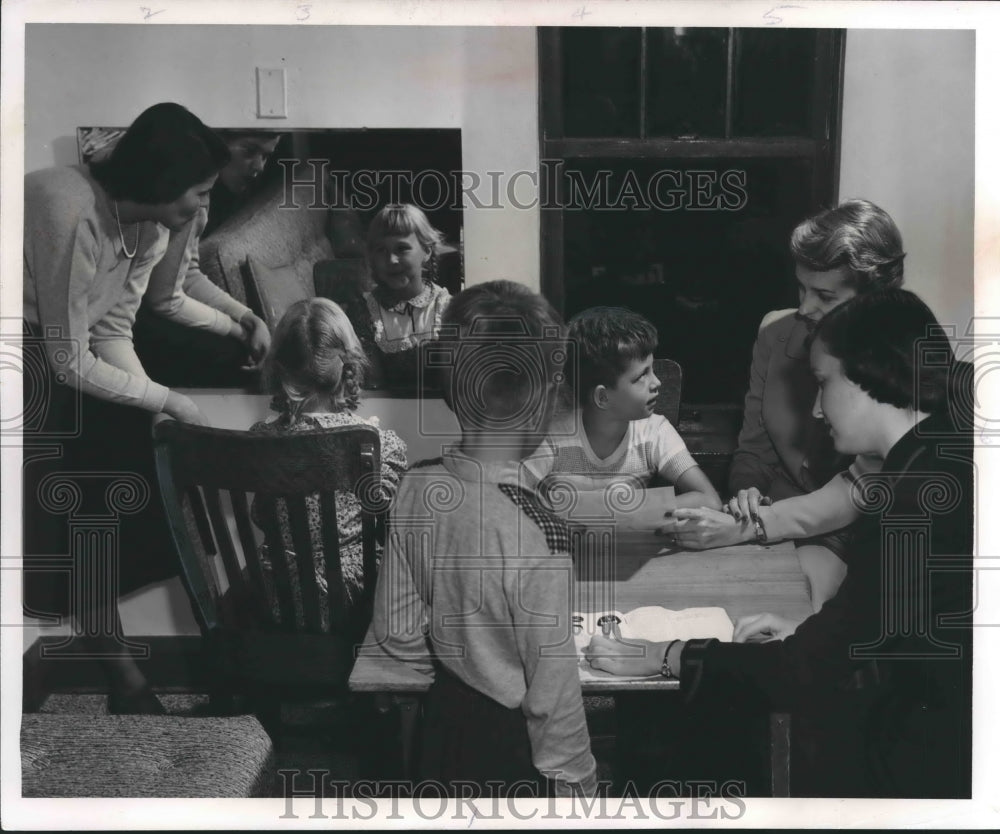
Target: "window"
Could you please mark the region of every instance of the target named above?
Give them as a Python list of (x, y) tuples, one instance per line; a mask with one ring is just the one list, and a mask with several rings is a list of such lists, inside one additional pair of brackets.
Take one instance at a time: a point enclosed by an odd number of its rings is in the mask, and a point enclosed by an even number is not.
[(567, 317), (596, 304), (629, 306), (647, 315), (660, 331), (659, 354), (678, 360), (685, 369), (684, 400), (690, 403), (740, 403), (745, 392), (747, 368), (757, 327), (765, 312), (797, 303), (786, 241), (798, 221), (835, 201), (843, 45), (841, 30), (768, 29), (598, 28), (540, 29), (540, 104), (541, 156), (552, 196), (542, 213), (542, 290)]

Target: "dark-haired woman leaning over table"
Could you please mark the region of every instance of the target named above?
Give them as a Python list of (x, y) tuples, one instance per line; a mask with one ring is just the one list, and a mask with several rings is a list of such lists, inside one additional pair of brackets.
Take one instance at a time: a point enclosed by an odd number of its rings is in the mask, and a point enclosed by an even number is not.
[[(176, 574), (176, 563), (156, 487), (150, 433), (151, 415), (159, 411), (186, 422), (203, 423), (199, 410), (189, 398), (148, 378), (135, 353), (131, 329), (152, 270), (166, 250), (170, 232), (181, 229), (207, 206), (209, 192), (230, 155), (224, 143), (195, 116), (178, 104), (164, 103), (147, 108), (132, 124), (106, 160), (90, 165), (40, 170), (25, 176), (23, 312), (27, 351), (38, 350), (40, 374), (25, 373), (25, 413), (44, 413), (44, 423), (26, 438), (24, 472), (24, 601), (27, 615), (73, 615), (77, 629), (76, 654), (99, 659), (110, 686), (109, 711), (120, 713), (154, 713), (164, 711), (124, 642), (116, 596)], [(118, 529), (96, 545), (94, 536), (71, 539), (70, 525), (84, 514)], [(119, 554), (118, 576), (89, 577), (116, 547)], [(74, 557), (78, 570), (44, 570), (54, 557)]]

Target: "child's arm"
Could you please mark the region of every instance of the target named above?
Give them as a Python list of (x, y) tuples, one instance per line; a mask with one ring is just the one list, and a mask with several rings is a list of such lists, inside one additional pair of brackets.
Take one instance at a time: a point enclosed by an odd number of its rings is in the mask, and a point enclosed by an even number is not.
[(571, 558), (564, 554), (551, 555), (547, 552), (541, 559), (520, 559), (505, 572), (505, 586), (514, 627), (513, 631), (524, 672), (527, 689), (522, 705), (531, 743), (533, 763), (540, 772), (548, 774), (555, 780), (557, 795), (568, 796), (574, 782), (587, 797), (596, 793), (596, 764), (592, 754), (581, 694), (576, 650), (571, 629), (573, 573)]
[[(634, 439), (640, 443), (652, 442), (653, 464), (661, 478), (674, 485), (677, 498), (676, 507), (698, 507), (705, 506), (719, 510), (722, 504), (717, 492), (707, 477), (697, 464), (676, 429), (663, 416), (656, 415), (648, 421), (643, 421), (642, 433)], [(645, 432), (653, 432), (653, 437), (649, 437)]]
[(395, 496), (400, 480), (407, 467), (407, 445), (393, 430), (380, 430), (381, 448), (381, 475), (383, 491), (386, 498), (390, 500)]
[(722, 505), (720, 497), (708, 478), (699, 466), (695, 465), (686, 470), (675, 482), (676, 506), (680, 508), (707, 507), (718, 510)]

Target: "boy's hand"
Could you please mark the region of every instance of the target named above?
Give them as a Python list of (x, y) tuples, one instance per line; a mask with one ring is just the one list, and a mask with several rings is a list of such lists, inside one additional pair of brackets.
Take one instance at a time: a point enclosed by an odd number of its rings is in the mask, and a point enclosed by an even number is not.
[(665, 524), (657, 529), (657, 534), (666, 537), (671, 544), (685, 550), (700, 550), (735, 545), (753, 539), (754, 533), (752, 526), (746, 522), (740, 522), (727, 513), (707, 508), (688, 509), (679, 508), (668, 514)]
[(769, 506), (772, 502), (770, 498), (763, 495), (755, 486), (748, 489), (742, 489), (728, 501), (723, 509), (739, 521), (758, 519), (760, 506)]
[(767, 613), (738, 618), (735, 625), (733, 641), (737, 643), (754, 642), (765, 642), (773, 640), (782, 640), (794, 633), (799, 623), (783, 617)]
[(584, 651), (584, 657), (592, 668), (616, 675), (629, 676), (650, 676), (658, 674), (661, 669), (665, 644), (655, 643), (643, 640), (618, 640), (596, 634)]

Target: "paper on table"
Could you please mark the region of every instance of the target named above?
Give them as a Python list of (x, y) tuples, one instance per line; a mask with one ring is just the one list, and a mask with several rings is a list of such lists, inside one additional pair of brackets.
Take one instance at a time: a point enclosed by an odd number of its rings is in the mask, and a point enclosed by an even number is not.
[[(597, 623), (603, 617), (609, 615), (618, 617), (619, 636), (623, 639), (642, 639), (654, 642), (663, 642), (675, 639), (716, 638), (724, 642), (732, 642), (734, 626), (725, 610), (718, 607), (692, 608), (677, 611), (654, 606), (636, 608), (624, 615), (617, 611), (582, 614), (574, 614), (574, 632), (574, 638), (579, 657), (579, 673), (581, 681), (634, 680), (644, 680), (645, 676), (615, 676), (605, 672), (592, 669), (583, 658), (583, 650), (590, 642), (593, 635), (604, 633), (604, 628)], [(622, 651), (630, 651), (624, 645)]]
[(657, 606), (643, 606), (624, 614), (618, 612), (574, 613), (574, 638), (579, 654), (587, 646), (594, 635), (605, 633), (605, 626), (598, 621), (606, 617), (617, 617), (619, 636), (624, 639), (640, 639), (655, 642), (715, 638), (725, 642), (732, 642), (734, 626), (724, 608), (718, 607), (691, 608), (680, 610), (672, 610)]
[(613, 522), (617, 531), (631, 533), (652, 533), (663, 524), (665, 514), (676, 507), (674, 487), (661, 487), (650, 489), (635, 488), (629, 481), (617, 482), (606, 487), (597, 489), (583, 489), (579, 483), (571, 480), (561, 480), (549, 486), (549, 496), (556, 511), (571, 521), (586, 526), (603, 526)]

